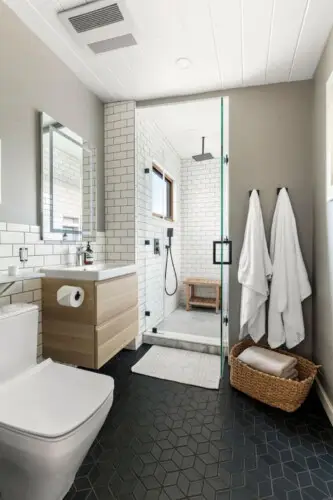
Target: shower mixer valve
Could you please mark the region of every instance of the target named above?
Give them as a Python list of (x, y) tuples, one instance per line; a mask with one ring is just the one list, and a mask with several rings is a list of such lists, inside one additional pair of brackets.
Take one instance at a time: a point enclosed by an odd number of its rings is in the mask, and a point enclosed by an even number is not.
[(160, 240), (156, 238), (154, 240), (154, 255), (160, 255)]

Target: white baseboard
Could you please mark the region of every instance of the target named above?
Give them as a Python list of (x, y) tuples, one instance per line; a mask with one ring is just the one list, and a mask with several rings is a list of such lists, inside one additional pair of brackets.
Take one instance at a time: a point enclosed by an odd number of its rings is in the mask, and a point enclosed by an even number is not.
[(322, 385), (318, 379), (316, 379), (317, 388), (317, 392), (320, 400), (327, 415), (333, 427), (333, 404), (330, 400), (325, 390)]

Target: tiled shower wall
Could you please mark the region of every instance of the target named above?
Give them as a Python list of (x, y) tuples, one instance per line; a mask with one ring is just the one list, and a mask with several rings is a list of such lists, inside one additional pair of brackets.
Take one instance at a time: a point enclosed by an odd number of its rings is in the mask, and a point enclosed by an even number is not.
[[(213, 264), (213, 240), (220, 240), (221, 224), (221, 162), (219, 158), (203, 162), (197, 162), (193, 160), (182, 160), (181, 167), (181, 221), (182, 229), (181, 282), (187, 277), (200, 277), (212, 279), (220, 279), (221, 267)], [(209, 288), (198, 289), (198, 294), (208, 297), (212, 294)], [(185, 303), (184, 288), (181, 284), (181, 302)]]
[(107, 242), (106, 251), (106, 261), (115, 263), (130, 264), (135, 262), (135, 102), (121, 102), (119, 103), (110, 103), (105, 105), (105, 225)]
[[(75, 264), (75, 254), (78, 243), (44, 241), (40, 239), (40, 227), (22, 224), (15, 224), (0, 222), (0, 273), (5, 273), (10, 265), (15, 265), (20, 268), (20, 272), (39, 271), (42, 266), (55, 266), (67, 264)], [(0, 296), (0, 306), (19, 302), (36, 303), (40, 309), (38, 344), (38, 358), (42, 353), (42, 300), (41, 279), (32, 279), (34, 280), (19, 281), (15, 282), (9, 289)], [(91, 245), (94, 251), (94, 257), (97, 262), (105, 262), (105, 233), (97, 232), (96, 242)], [(19, 249), (23, 246), (28, 248), (28, 262), (22, 264), (19, 259)], [(5, 285), (0, 285), (0, 292), (4, 289)]]
[[(139, 306), (140, 336), (145, 330), (156, 326), (163, 316), (171, 313), (177, 306), (179, 302), (179, 291), (174, 297), (168, 297), (164, 292), (164, 282), (166, 231), (167, 227), (174, 227), (174, 237), (172, 241), (172, 251), (179, 280), (180, 278), (181, 248), (180, 192), (180, 158), (154, 123), (144, 120), (137, 109), (136, 118), (136, 159), (137, 225), (136, 240), (139, 286)], [(152, 215), (152, 166), (153, 162), (165, 169), (174, 180), (175, 197), (175, 218), (174, 222), (162, 220)], [(161, 255), (154, 255), (153, 246), (153, 239), (157, 237), (160, 241)], [(174, 278), (170, 266), (168, 272), (167, 287), (172, 290), (174, 286)], [(145, 316), (145, 309), (150, 310), (150, 316)], [(149, 241), (150, 245), (145, 245), (145, 240)], [(148, 167), (149, 173), (144, 172)]]

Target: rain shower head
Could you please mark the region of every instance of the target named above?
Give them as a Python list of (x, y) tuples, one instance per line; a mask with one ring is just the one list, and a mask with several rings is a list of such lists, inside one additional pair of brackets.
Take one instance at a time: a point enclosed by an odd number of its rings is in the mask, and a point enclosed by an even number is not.
[(206, 161), (214, 158), (212, 154), (210, 153), (206, 153), (204, 152), (205, 144), (205, 137), (202, 137), (202, 153), (197, 155), (192, 156), (193, 159), (198, 162), (202, 161)]

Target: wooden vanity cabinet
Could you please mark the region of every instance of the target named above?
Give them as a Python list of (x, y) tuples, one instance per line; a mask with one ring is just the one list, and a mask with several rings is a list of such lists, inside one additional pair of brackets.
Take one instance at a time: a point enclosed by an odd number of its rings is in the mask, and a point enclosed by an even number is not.
[[(137, 336), (138, 332), (138, 286), (136, 273), (101, 281), (83, 281), (53, 278), (43, 278), (42, 283), (43, 317), (43, 353), (44, 359), (50, 357), (54, 360), (84, 367), (97, 369), (102, 366)], [(84, 290), (85, 296), (82, 306), (74, 308), (59, 305), (57, 301), (57, 291), (63, 285), (78, 286)]]

